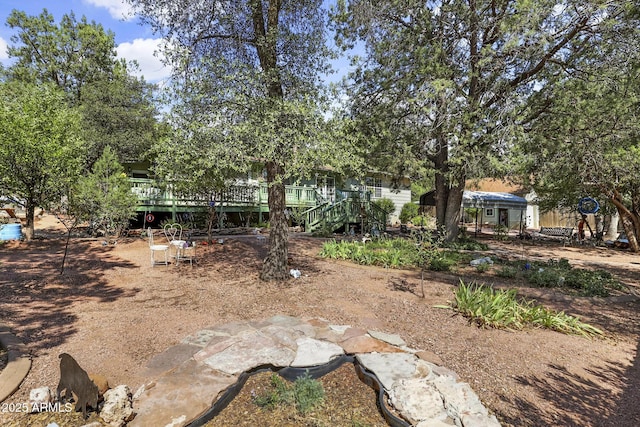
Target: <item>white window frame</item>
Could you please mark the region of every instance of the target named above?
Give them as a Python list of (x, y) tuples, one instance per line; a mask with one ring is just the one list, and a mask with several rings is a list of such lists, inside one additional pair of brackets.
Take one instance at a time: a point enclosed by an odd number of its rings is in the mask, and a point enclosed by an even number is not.
[(366, 191), (370, 192), (372, 199), (377, 198), (382, 198), (382, 180), (379, 178), (369, 177), (365, 177), (365, 187)]

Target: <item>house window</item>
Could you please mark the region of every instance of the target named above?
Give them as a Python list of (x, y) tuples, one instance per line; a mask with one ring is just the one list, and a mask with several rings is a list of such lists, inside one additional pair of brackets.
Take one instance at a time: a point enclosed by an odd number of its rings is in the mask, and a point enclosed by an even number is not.
[(486, 211), (486, 216), (490, 217), (494, 216), (494, 212), (493, 208), (487, 208)]
[(373, 198), (382, 198), (382, 184), (381, 179), (368, 177), (365, 180), (366, 191), (370, 192)]

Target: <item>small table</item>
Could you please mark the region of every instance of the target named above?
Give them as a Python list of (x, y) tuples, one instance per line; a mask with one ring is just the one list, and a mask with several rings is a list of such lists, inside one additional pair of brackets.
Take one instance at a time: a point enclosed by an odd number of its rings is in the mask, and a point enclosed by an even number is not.
[(194, 261), (196, 261), (196, 246), (195, 242), (190, 243), (184, 242), (183, 245), (177, 246), (176, 259), (176, 265), (180, 263), (180, 261), (184, 261), (188, 260), (192, 266)]
[(188, 243), (184, 240), (170, 240), (169, 243), (170, 248), (169, 255), (171, 258), (175, 258), (177, 263), (177, 261), (181, 248), (183, 248), (185, 244), (187, 244)]

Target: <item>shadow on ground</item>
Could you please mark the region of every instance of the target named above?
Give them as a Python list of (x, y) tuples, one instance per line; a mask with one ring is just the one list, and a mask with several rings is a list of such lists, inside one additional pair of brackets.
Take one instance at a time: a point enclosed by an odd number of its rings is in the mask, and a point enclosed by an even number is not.
[[(60, 271), (64, 249), (65, 239), (49, 239), (29, 242), (10, 242), (0, 246), (0, 319), (11, 319), (10, 326), (16, 329), (24, 342), (34, 351), (60, 345), (77, 332), (74, 324), (78, 318), (68, 308), (73, 304), (86, 302), (92, 300), (107, 302), (130, 296), (137, 291), (126, 291), (112, 286), (103, 278), (104, 272), (118, 268), (128, 269), (139, 268), (138, 266), (120, 259), (112, 254), (113, 247), (101, 246), (99, 242), (74, 240), (70, 245), (64, 273), (60, 275)], [(27, 303), (31, 308), (30, 312), (23, 310)]]

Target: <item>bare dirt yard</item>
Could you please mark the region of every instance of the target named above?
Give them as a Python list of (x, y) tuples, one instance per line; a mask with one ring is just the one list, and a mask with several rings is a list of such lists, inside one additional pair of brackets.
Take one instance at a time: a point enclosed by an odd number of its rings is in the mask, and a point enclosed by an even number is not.
[[(126, 384), (134, 391), (149, 379), (141, 374), (151, 357), (180, 342), (183, 337), (208, 326), (242, 320), (267, 318), (277, 314), (323, 318), (335, 323), (400, 334), (412, 348), (429, 350), (473, 388), (504, 426), (640, 426), (640, 359), (637, 352), (640, 324), (640, 256), (616, 249), (573, 247), (517, 241), (497, 243), (486, 239), (491, 249), (483, 255), (544, 260), (567, 258), (572, 265), (605, 269), (627, 285), (629, 290), (606, 298), (571, 297), (556, 290), (531, 288), (470, 269), (451, 273), (427, 273), (424, 299), (419, 294), (420, 273), (413, 270), (393, 270), (322, 259), (317, 255), (324, 240), (298, 235), (290, 236), (290, 267), (301, 270), (302, 277), (282, 283), (263, 283), (257, 278), (267, 246), (254, 236), (228, 236), (222, 244), (198, 246), (198, 263), (151, 267), (147, 241), (135, 236), (119, 240), (116, 245), (103, 245), (100, 239), (73, 238), (71, 242), (65, 272), (59, 274), (64, 246), (64, 232), (51, 216), (36, 225), (36, 235), (44, 237), (30, 242), (6, 242), (0, 245), (0, 323), (6, 323), (29, 348), (33, 359), (32, 369), (18, 391), (5, 402), (26, 402), (32, 388), (47, 386), (55, 390), (59, 377), (59, 353), (70, 353), (86, 371), (106, 375), (111, 385)], [(563, 310), (605, 331), (605, 338), (590, 339), (539, 329), (516, 332), (478, 328), (449, 310), (433, 307), (452, 299), (454, 289), (461, 279), (502, 286), (518, 286), (519, 293), (555, 310)], [(10, 421), (12, 414), (0, 414), (0, 422)], [(400, 282), (409, 286), (393, 286)]]

